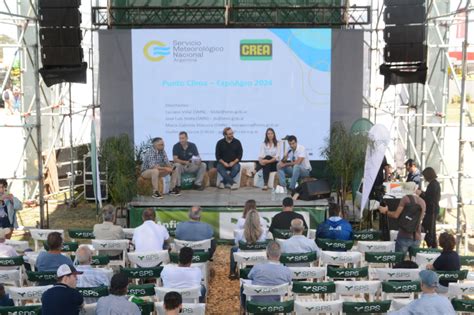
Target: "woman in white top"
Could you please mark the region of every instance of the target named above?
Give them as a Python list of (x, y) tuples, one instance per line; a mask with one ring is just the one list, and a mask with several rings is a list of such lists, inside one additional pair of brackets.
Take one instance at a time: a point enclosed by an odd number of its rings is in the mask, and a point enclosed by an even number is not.
[(268, 190), (268, 184), (269, 176), (271, 172), (276, 172), (276, 167), (281, 155), (280, 148), (280, 144), (277, 140), (275, 132), (273, 128), (268, 128), (265, 133), (265, 139), (260, 148), (259, 159), (256, 168), (257, 173), (261, 169), (263, 169), (263, 173), (264, 185), (263, 190)]

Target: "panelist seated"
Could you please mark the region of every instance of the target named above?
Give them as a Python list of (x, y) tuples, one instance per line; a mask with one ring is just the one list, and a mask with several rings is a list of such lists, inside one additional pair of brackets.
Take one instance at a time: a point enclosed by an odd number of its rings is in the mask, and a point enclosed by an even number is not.
[(153, 191), (152, 197), (156, 199), (162, 199), (163, 197), (159, 191), (159, 182), (160, 178), (172, 174), (172, 166), (164, 149), (165, 145), (163, 139), (158, 137), (152, 139), (152, 147), (148, 150), (144, 156), (141, 172), (141, 176), (147, 179), (151, 179), (154, 193)]
[(217, 162), (217, 170), (222, 178), (222, 182), (218, 186), (221, 190), (225, 187), (229, 187), (234, 190), (239, 188), (239, 184), (235, 181), (240, 172), (240, 162), (242, 158), (243, 151), (241, 143), (238, 139), (234, 138), (234, 132), (230, 127), (226, 127), (223, 132), (224, 138), (218, 141), (216, 145), (216, 149), (215, 153)]
[(265, 135), (265, 140), (261, 145), (258, 160), (255, 171), (257, 172), (262, 168), (264, 184), (263, 190), (268, 190), (268, 183), (271, 172), (276, 172), (277, 168), (277, 164), (280, 159), (281, 154), (280, 149), (280, 144), (277, 140), (275, 132), (273, 128), (267, 128)]
[(285, 154), (283, 158), (277, 165), (280, 186), (287, 187), (286, 182), (286, 175), (290, 176), (291, 180), (290, 181), (289, 189), (292, 194), (295, 190), (296, 184), (300, 178), (309, 176), (311, 171), (311, 167), (308, 154), (304, 146), (297, 143), (297, 138), (292, 135), (287, 137), (287, 140), (290, 148)]
[(196, 178), (194, 182), (193, 188), (197, 190), (204, 190), (203, 180), (206, 170), (206, 164), (201, 161), (198, 150), (195, 144), (188, 141), (188, 134), (184, 131), (179, 132), (179, 142), (173, 146), (173, 159), (175, 168), (172, 173), (170, 189), (171, 187), (171, 194), (177, 195), (180, 194), (181, 187), (181, 177), (183, 173), (189, 173), (196, 174)]

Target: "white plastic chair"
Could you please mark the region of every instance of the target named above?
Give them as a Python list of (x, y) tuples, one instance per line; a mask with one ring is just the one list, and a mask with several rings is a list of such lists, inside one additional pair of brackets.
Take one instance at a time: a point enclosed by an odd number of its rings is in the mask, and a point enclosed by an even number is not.
[(29, 301), (33, 300), (36, 301), (40, 301), (42, 296), (44, 292), (54, 286), (50, 285), (45, 286), (25, 287), (5, 287), (10, 296), (10, 298), (14, 300), (16, 306), (21, 306), (23, 301)]
[(433, 264), (433, 263), (440, 255), (440, 253), (417, 253), (415, 259), (415, 261), (421, 269), (425, 269), (426, 265), (429, 264)]
[[(381, 281), (335, 281), (336, 287), (336, 291), (337, 299), (342, 299), (343, 301), (354, 302), (365, 302), (365, 298), (362, 296), (366, 293), (369, 297), (369, 302), (379, 293), (381, 286)], [(356, 298), (357, 295), (363, 295), (359, 298)]]
[(362, 253), (369, 252), (394, 252), (395, 250), (395, 242), (393, 241), (358, 241), (357, 246), (357, 250)]
[(331, 265), (343, 265), (352, 264), (357, 266), (361, 263), (362, 257), (362, 253), (353, 251), (346, 252), (328, 251), (320, 251), (320, 266)]
[(292, 273), (292, 279), (294, 280), (309, 279), (317, 279), (322, 281), (326, 276), (327, 270), (327, 268), (323, 267), (289, 267), (289, 268)]
[(60, 229), (30, 229), (29, 231), (34, 241), (35, 247), (35, 251), (38, 251), (40, 246), (39, 245), (39, 241), (43, 241), (47, 240), (48, 235), (53, 232), (57, 232), (61, 234), (61, 236), (64, 241), (64, 230)]
[(126, 255), (129, 245), (129, 240), (100, 240), (94, 239), (90, 241), (92, 241), (92, 245), (94, 249), (100, 253), (101, 250), (121, 250), (122, 252), (122, 259), (120, 260), (111, 260), (109, 263), (110, 266), (115, 265), (119, 265), (125, 267), (126, 261)]
[(247, 301), (251, 300), (254, 296), (280, 296), (280, 300), (286, 295), (290, 293), (291, 285), (287, 283), (279, 285), (273, 286), (252, 285), (244, 281), (242, 285), (243, 285), (243, 292), (246, 296)]
[(294, 306), (295, 315), (311, 315), (324, 313), (325, 314), (329, 313), (334, 314), (341, 314), (342, 310), (343, 300), (327, 301), (318, 300), (300, 301), (296, 300)]
[[(207, 304), (201, 303), (183, 303), (182, 306), (182, 314), (197, 315), (205, 315), (206, 305)], [(155, 308), (158, 314), (159, 315), (165, 315), (165, 310), (162, 302), (155, 302)]]
[(381, 268), (375, 268), (378, 280), (383, 281), (390, 281), (394, 280), (399, 281), (415, 281), (419, 279), (419, 273), (421, 269), (408, 269), (403, 268), (403, 269)]
[(170, 262), (169, 252), (166, 249), (161, 251), (151, 252), (129, 252), (127, 255), (128, 259), (133, 267), (137, 267), (138, 266), (146, 268), (158, 266), (160, 264), (164, 265)]
[(135, 228), (124, 228), (123, 231), (126, 239), (132, 240), (133, 238), (133, 236)]
[(186, 241), (182, 240), (174, 239), (174, 250), (178, 253), (180, 249), (184, 247), (189, 247), (193, 249), (194, 250), (201, 250), (208, 251), (211, 247), (211, 243), (212, 239), (208, 239), (199, 241)]
[(177, 292), (178, 293), (182, 296), (183, 302), (188, 303), (192, 303), (196, 304), (199, 303), (199, 298), (201, 295), (201, 286), (196, 286), (198, 287), (194, 287), (182, 289), (173, 288), (155, 287), (155, 293), (158, 300), (159, 301), (163, 301), (164, 297), (168, 292), (173, 291)]
[(474, 282), (466, 282), (460, 283), (450, 282), (448, 288), (448, 296), (451, 297), (462, 298), (463, 295), (474, 295)]
[(247, 252), (240, 251), (238, 252), (233, 253), (235, 262), (237, 263), (238, 269), (240, 269), (244, 268), (249, 265), (254, 265), (268, 261), (267, 260), (266, 252), (264, 251)]
[(22, 254), (29, 248), (29, 246), (28, 241), (10, 240), (6, 239), (8, 240), (5, 240), (5, 244), (11, 246), (15, 249), (17, 253)]
[(11, 284), (15, 286), (21, 287), (23, 286), (22, 275), (22, 270), (20, 269), (14, 269), (12, 270), (0, 270), (0, 283), (7, 284)]

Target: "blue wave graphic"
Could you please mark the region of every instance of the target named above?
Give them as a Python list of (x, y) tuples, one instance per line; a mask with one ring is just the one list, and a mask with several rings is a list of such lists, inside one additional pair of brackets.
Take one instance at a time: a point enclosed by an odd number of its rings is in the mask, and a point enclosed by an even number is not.
[(170, 48), (168, 47), (153, 46), (151, 50), (152, 50), (151, 54), (154, 56), (168, 56), (170, 53)]
[(310, 67), (325, 72), (329, 72), (331, 63), (331, 47), (332, 43), (331, 36), (331, 30), (327, 29), (304, 30), (278, 29), (270, 29), (270, 31), (281, 39), (298, 57)]

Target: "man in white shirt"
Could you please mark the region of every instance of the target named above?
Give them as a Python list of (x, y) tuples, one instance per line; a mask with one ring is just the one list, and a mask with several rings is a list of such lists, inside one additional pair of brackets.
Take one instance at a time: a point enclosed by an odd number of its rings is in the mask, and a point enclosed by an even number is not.
[[(103, 223), (99, 224), (95, 224), (93, 228), (93, 232), (95, 239), (102, 240), (116, 240), (125, 239), (125, 235), (123, 230), (121, 226), (114, 224), (115, 218), (115, 208), (111, 205), (105, 205), (102, 209)], [(100, 251), (100, 254), (108, 255), (113, 257), (122, 254), (122, 250), (110, 250), (108, 251)]]
[(294, 253), (292, 254), (300, 253), (319, 252), (319, 248), (316, 245), (314, 240), (309, 239), (303, 235), (305, 227), (303, 221), (300, 219), (292, 219), (290, 229), (293, 234), (293, 236), (283, 242), (282, 249), (282, 253)]
[[(82, 288), (90, 288), (95, 287), (104, 286), (108, 287), (110, 284), (110, 280), (103, 268), (94, 268), (91, 266), (93, 253), (89, 246), (85, 245), (81, 245), (77, 250), (75, 259), (77, 262), (76, 270), (77, 270), (83, 273), (77, 276), (77, 287)], [(99, 298), (85, 298), (85, 303), (87, 304), (96, 303)]]
[(16, 251), (12, 246), (5, 244), (6, 236), (7, 235), (11, 232), (11, 228), (0, 228), (0, 258), (5, 258), (18, 256), (17, 252)]
[(160, 251), (168, 247), (169, 234), (166, 228), (159, 224), (155, 223), (156, 218), (154, 209), (148, 209), (144, 210), (142, 216), (144, 223), (135, 229), (132, 241), (134, 243), (136, 252), (147, 252)]
[(201, 286), (201, 293), (200, 302), (203, 302), (205, 297), (206, 291), (205, 287), (201, 285), (202, 275), (201, 269), (196, 267), (191, 267), (194, 250), (188, 247), (184, 247), (180, 250), (179, 257), (179, 262), (178, 266), (169, 264), (164, 266), (160, 276), (162, 280), (164, 288), (183, 289)]
[(286, 175), (291, 177), (289, 188), (290, 192), (293, 193), (295, 189), (298, 179), (304, 177), (309, 176), (311, 171), (311, 167), (308, 155), (304, 146), (298, 144), (295, 136), (292, 135), (287, 137), (288, 145), (289, 143), (290, 148), (285, 154), (283, 159), (277, 164), (277, 168), (279, 177), (279, 182), (280, 186), (286, 187)]

